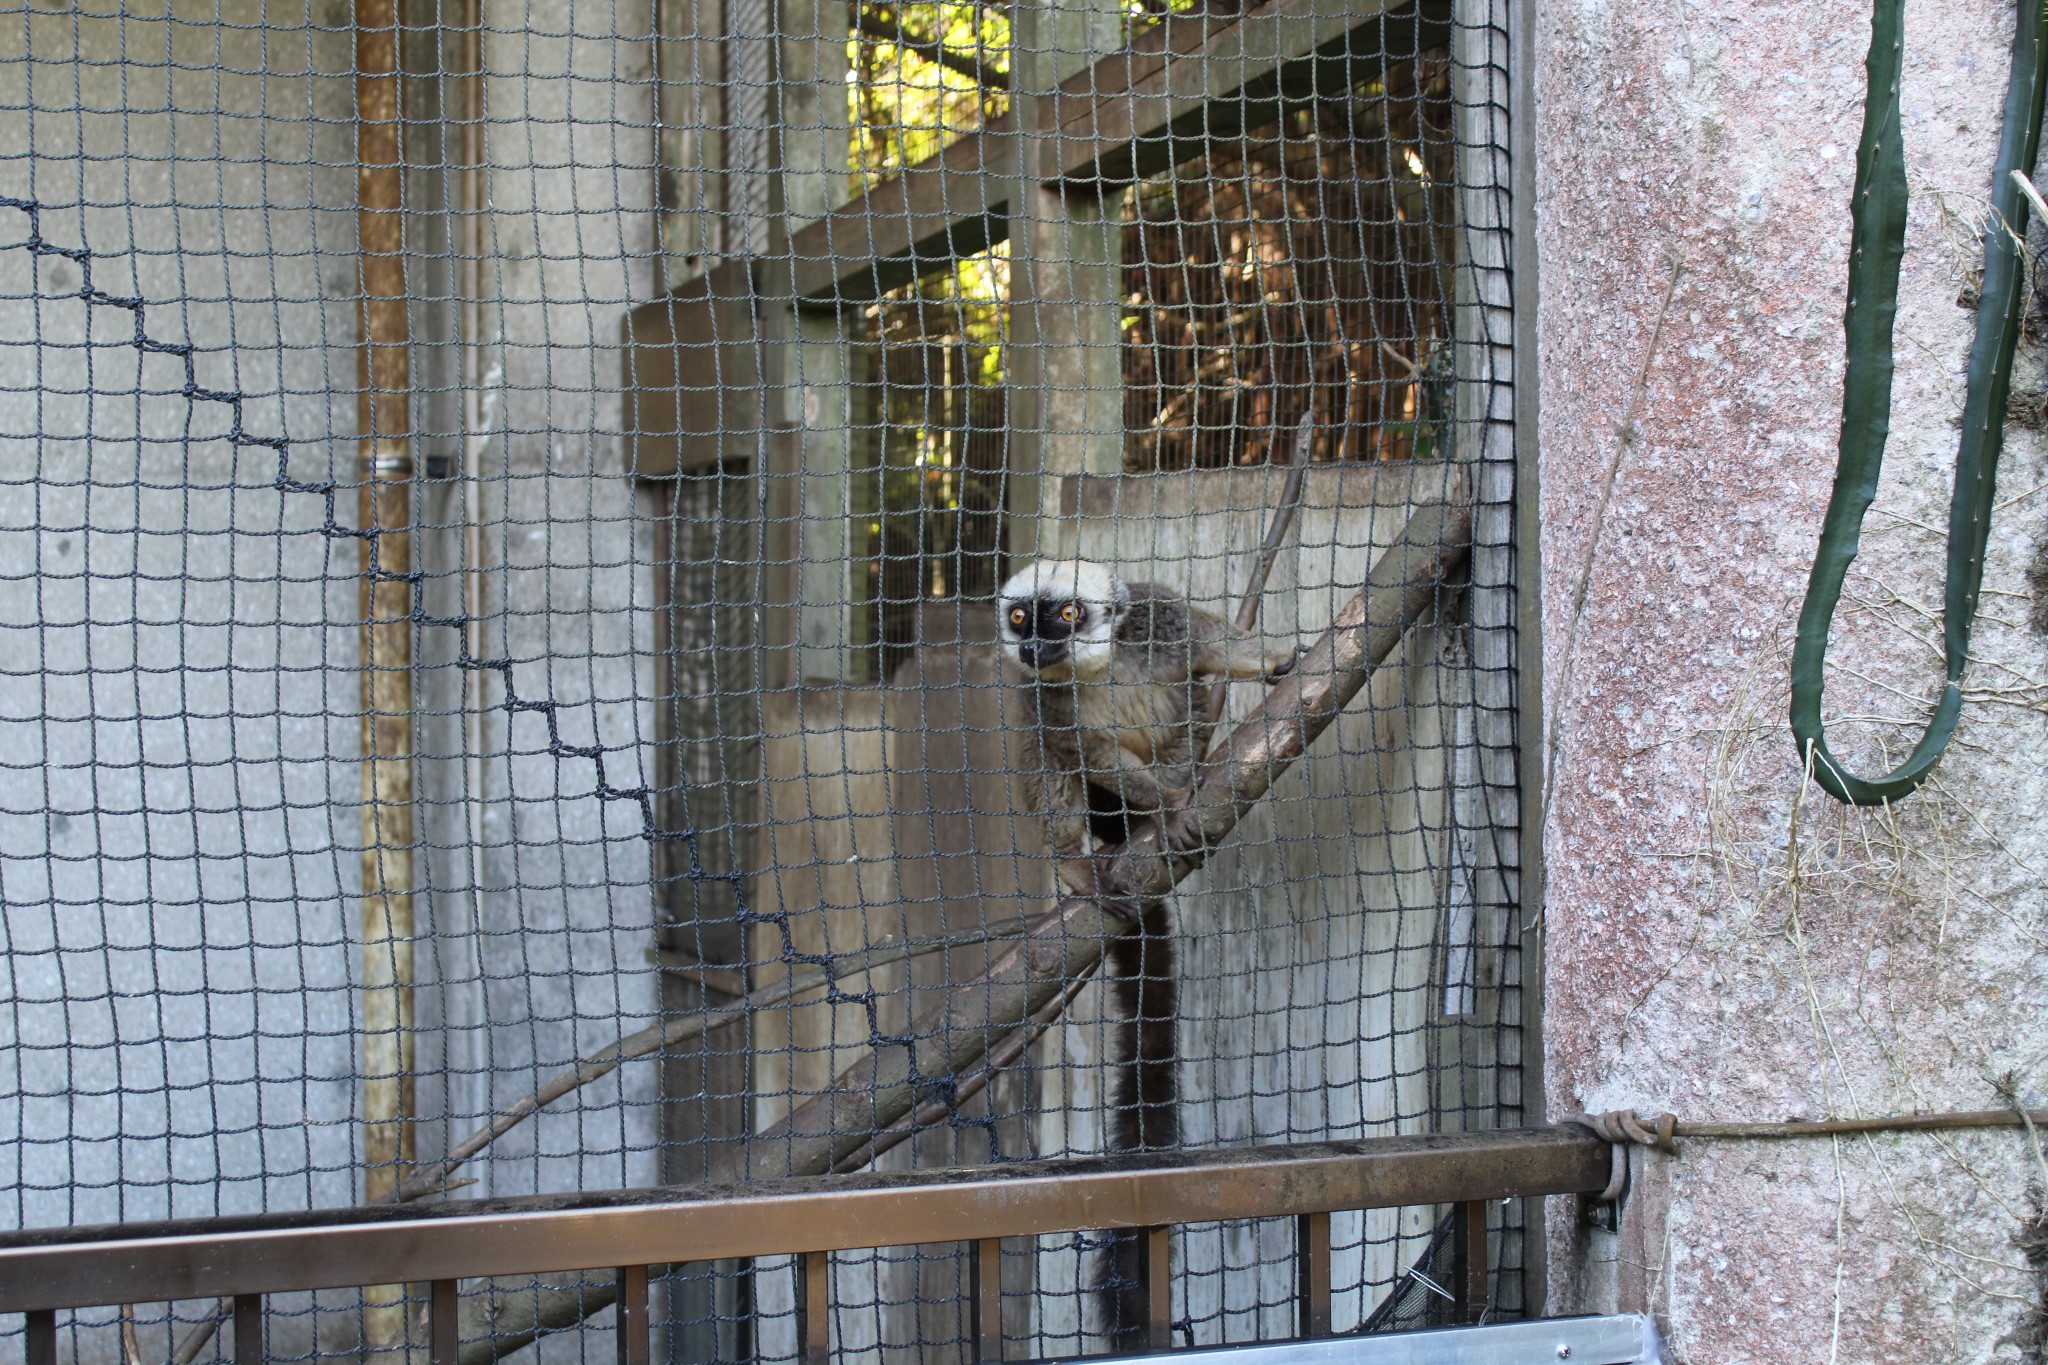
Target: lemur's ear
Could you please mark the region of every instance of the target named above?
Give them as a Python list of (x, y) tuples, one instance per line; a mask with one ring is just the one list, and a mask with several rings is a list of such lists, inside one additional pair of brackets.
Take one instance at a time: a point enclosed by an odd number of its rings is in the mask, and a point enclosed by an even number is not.
[(1111, 605), (1113, 618), (1120, 621), (1128, 615), (1131, 609), (1131, 599), (1128, 587), (1119, 576), (1114, 581), (1114, 599)]

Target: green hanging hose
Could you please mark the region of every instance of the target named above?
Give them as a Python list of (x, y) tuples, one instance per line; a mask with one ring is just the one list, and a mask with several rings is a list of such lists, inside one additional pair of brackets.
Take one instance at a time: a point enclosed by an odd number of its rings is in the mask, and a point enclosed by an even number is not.
[(1950, 516), (1944, 624), (1945, 682), (1933, 716), (1912, 754), (1889, 775), (1869, 781), (1846, 772), (1827, 749), (1821, 715), (1825, 651), (1846, 571), (1857, 555), (1861, 524), (1876, 492), (1888, 433), (1894, 364), (1892, 341), (1908, 202), (1900, 116), (1903, 0), (1876, 0), (1868, 68), (1868, 95), (1853, 200), (1850, 276), (1845, 318), (1846, 370), (1837, 474), (1798, 626), (1792, 669), (1791, 725), (1802, 757), (1820, 786), (1847, 803), (1872, 806), (1905, 796), (1927, 779), (1953, 734), (1962, 706), (1961, 682), (1979, 595), (2022, 300), (2021, 256), (2017, 240), (2025, 233), (2027, 204), (2011, 173), (2032, 169), (2038, 149), (2043, 111), (2043, 46), (2048, 37), (2048, 0), (2020, 0), (2002, 135), (1994, 168), (1981, 295), (1971, 355)]

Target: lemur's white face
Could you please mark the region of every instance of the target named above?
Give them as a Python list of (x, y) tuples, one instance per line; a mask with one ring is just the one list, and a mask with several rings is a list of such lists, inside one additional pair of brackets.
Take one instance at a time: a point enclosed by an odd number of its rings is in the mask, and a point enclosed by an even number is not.
[(1090, 560), (1039, 561), (1015, 573), (997, 595), (1003, 646), (1010, 657), (1026, 669), (1052, 681), (1100, 676), (1111, 664), (1116, 626), (1128, 608), (1128, 591), (1110, 568)]

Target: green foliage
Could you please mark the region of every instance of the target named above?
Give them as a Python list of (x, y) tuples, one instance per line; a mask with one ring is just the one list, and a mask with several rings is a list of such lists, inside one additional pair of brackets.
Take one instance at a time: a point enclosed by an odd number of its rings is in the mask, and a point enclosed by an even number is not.
[[(848, 91), (853, 132), (849, 160), (852, 193), (860, 194), (899, 168), (930, 157), (956, 138), (1008, 110), (1007, 92), (901, 44), (857, 29), (849, 40), (849, 58), (855, 77)], [(899, 28), (915, 41), (932, 44), (1006, 78), (1010, 63), (1010, 23), (1002, 6), (940, 0), (936, 3), (863, 4), (862, 17), (882, 28)]]

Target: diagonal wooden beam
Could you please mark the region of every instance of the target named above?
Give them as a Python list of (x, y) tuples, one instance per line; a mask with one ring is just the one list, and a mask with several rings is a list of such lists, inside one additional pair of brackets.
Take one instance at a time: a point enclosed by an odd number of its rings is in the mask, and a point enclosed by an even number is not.
[(1450, 12), (1447, 3), (1390, 4), (1385, 0), (1279, 0), (1228, 24), (1210, 24), (1196, 41), (1171, 42), (1159, 51), (1135, 47), (1112, 56), (1061, 87), (1054, 97), (1057, 164), (1043, 168), (1043, 178), (1076, 187), (1112, 187), (1142, 179), (1205, 153), (1213, 144), (1275, 121), (1285, 100), (1340, 94), (1383, 68), (1387, 61), (1448, 40)]
[(1049, 128), (1023, 137), (1008, 118), (998, 119), (793, 235), (788, 291), (800, 304), (830, 306), (866, 300), (1008, 237), (1009, 187), (1021, 150), (1031, 153), (1037, 179), (1080, 187), (1125, 184), (1201, 154), (1216, 140), (1239, 135), (1277, 117), (1282, 100), (1345, 90), (1394, 57), (1447, 38), (1449, 11), (1443, 0), (1399, 6), (1380, 0), (1276, 0), (1234, 18), (1171, 17), (1128, 47), (1068, 79), (1047, 101), (1053, 115)]
[(831, 307), (870, 300), (939, 268), (1008, 239), (1009, 196), (1022, 140), (1009, 116), (1000, 117), (791, 236), (789, 260), (771, 264), (764, 286), (803, 305)]

